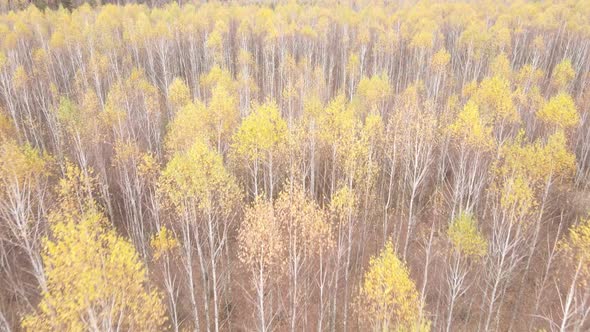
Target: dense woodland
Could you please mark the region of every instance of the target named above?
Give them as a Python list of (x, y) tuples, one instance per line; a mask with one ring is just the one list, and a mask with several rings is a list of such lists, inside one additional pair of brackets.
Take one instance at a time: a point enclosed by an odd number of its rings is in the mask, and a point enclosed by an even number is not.
[(590, 327), (590, 5), (588, 0), (521, 1), (392, 1), (241, 3), (192, 3), (99, 5), (75, 3), (74, 8), (35, 6), (16, 1), (2, 1), (0, 19), (0, 331), (588, 331)]

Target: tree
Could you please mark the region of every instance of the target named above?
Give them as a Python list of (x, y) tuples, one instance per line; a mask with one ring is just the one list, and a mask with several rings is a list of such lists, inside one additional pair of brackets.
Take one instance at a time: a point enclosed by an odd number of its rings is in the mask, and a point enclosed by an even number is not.
[(192, 103), (192, 102), (185, 105), (178, 111), (173, 119), (169, 122), (164, 142), (165, 147), (167, 154), (172, 155), (177, 152), (183, 152), (188, 150), (196, 140), (201, 139), (205, 140), (208, 136), (208, 132), (203, 119), (206, 113), (205, 107), (201, 102)]
[[(42, 290), (46, 290), (46, 278), (42, 262), (40, 242), (46, 231), (44, 220), (46, 208), (46, 196), (49, 192), (49, 183), (52, 172), (52, 158), (27, 144), (20, 146), (13, 139), (7, 138), (0, 142), (0, 215), (2, 219), (0, 244), (11, 243), (22, 253), (27, 257), (28, 265), (26, 269), (36, 280), (37, 284)], [(8, 247), (1, 250), (12, 251)]]
[(496, 56), (490, 64), (490, 70), (492, 75), (506, 80), (511, 81), (512, 75), (512, 70), (510, 62), (505, 53), (501, 53)]
[[(336, 192), (337, 179), (339, 175), (336, 171), (347, 170), (344, 160), (349, 159), (348, 166), (354, 166), (355, 159), (348, 154), (354, 147), (354, 142), (357, 137), (360, 124), (355, 114), (354, 109), (347, 104), (344, 95), (337, 95), (317, 116), (316, 122), (319, 128), (318, 136), (321, 142), (330, 154), (330, 174), (328, 178), (329, 192), (332, 196)], [(349, 182), (354, 178), (354, 169), (352, 169), (353, 173), (347, 172)]]
[(456, 155), (452, 155), (449, 160), (451, 168), (455, 177), (452, 184), (453, 201), (452, 204), (452, 216), (458, 208), (458, 211), (474, 209), (481, 196), (487, 181), (487, 170), (489, 166), (489, 159), (487, 156), (496, 148), (496, 142), (492, 135), (492, 126), (486, 123), (480, 114), (479, 107), (474, 101), (469, 100), (458, 114), (454, 122), (446, 128), (451, 137)]
[(276, 175), (277, 171), (277, 165), (280, 165), (280, 157), (287, 142), (288, 131), (286, 123), (280, 114), (276, 103), (272, 102), (267, 103), (254, 107), (254, 111), (243, 120), (238, 129), (232, 138), (233, 157), (238, 162), (244, 162), (247, 166), (252, 176), (253, 188), (253, 192), (255, 196), (259, 196), (259, 184), (260, 180), (259, 176), (261, 165), (266, 166), (263, 181), (265, 190), (264, 191), (269, 199), (273, 198), (275, 184), (278, 180)]
[(148, 151), (152, 152), (157, 156), (161, 156), (162, 140), (162, 134), (163, 112), (159, 107), (159, 100), (158, 89), (148, 80), (144, 71), (139, 68), (134, 68), (126, 79), (121, 79), (115, 83), (109, 92), (103, 115), (105, 124), (111, 127), (112, 133), (115, 138), (124, 141), (136, 141), (141, 145), (146, 146)]
[(99, 118), (100, 107), (98, 99), (96, 95), (92, 90), (87, 90), (79, 104), (65, 97), (60, 98), (59, 106), (56, 111), (56, 117), (63, 131), (61, 135), (59, 144), (66, 145), (65, 138), (70, 137), (73, 143), (73, 151), (74, 157), (80, 167), (86, 172), (90, 166), (92, 157), (99, 158), (98, 154), (103, 151), (98, 146), (100, 140), (106, 134)]
[(384, 110), (384, 106), (391, 94), (391, 87), (389, 83), (389, 80), (386, 74), (376, 75), (370, 78), (363, 77), (359, 83), (357, 89), (357, 95), (361, 100), (362, 104), (364, 105), (363, 110), (364, 116), (372, 112), (382, 114)]
[(216, 84), (211, 93), (211, 98), (207, 107), (206, 122), (209, 127), (209, 131), (212, 134), (210, 140), (213, 145), (217, 146), (218, 151), (222, 153), (226, 150), (231, 136), (234, 132), (239, 122), (238, 100), (233, 86), (226, 86), (221, 81)]
[(178, 302), (179, 290), (176, 281), (176, 273), (172, 270), (178, 249), (180, 247), (180, 243), (171, 230), (164, 226), (162, 226), (158, 232), (154, 234), (150, 240), (150, 244), (153, 251), (153, 255), (154, 261), (161, 263), (162, 274), (164, 279), (164, 286), (167, 296), (167, 303), (169, 316), (175, 332), (179, 332), (180, 321), (178, 311)]
[(576, 73), (572, 65), (571, 60), (566, 58), (560, 62), (554, 67), (552, 77), (552, 84), (554, 88), (558, 91), (563, 92), (561, 91), (566, 91), (568, 87), (574, 78)]
[(141, 151), (137, 144), (118, 141), (116, 140), (112, 165), (115, 172), (115, 180), (121, 196), (121, 205), (116, 206), (119, 210), (124, 219), (124, 225), (127, 232), (133, 243), (142, 257), (147, 257), (148, 247), (148, 235), (155, 225), (154, 214), (150, 209), (148, 203), (151, 192), (149, 188), (155, 186), (155, 179), (151, 178), (149, 173), (156, 162), (154, 156), (149, 153)]
[[(314, 281), (321, 285), (321, 271), (326, 270), (325, 262), (326, 256), (333, 245), (331, 224), (329, 223), (325, 212), (319, 208), (315, 202), (309, 200), (300, 185), (287, 183), (278, 198), (275, 206), (276, 216), (280, 221), (284, 239), (287, 245), (287, 257), (289, 280), (290, 320), (290, 331), (298, 330), (299, 313), (306, 313), (309, 305), (308, 300), (311, 296)], [(322, 325), (323, 311), (320, 307), (318, 330)], [(315, 271), (314, 262), (319, 259), (320, 268)], [(318, 283), (315, 277), (316, 273), (320, 273), (320, 279)], [(320, 306), (324, 306), (324, 299), (320, 297)]]
[(183, 80), (179, 78), (175, 78), (170, 85), (167, 90), (169, 102), (172, 109), (173, 110), (172, 114), (175, 114), (177, 110), (178, 110), (186, 105), (191, 102), (191, 94), (189, 89), (186, 84)]
[(150, 331), (158, 331), (163, 328), (166, 320), (160, 294), (156, 290), (149, 291), (146, 271), (132, 245), (109, 228), (108, 222), (99, 211), (86, 211), (79, 219), (59, 213), (53, 214), (51, 220), (51, 238), (44, 239), (44, 249), (43, 258), (47, 276), (47, 286), (36, 313), (26, 316), (22, 324), (23, 328), (28, 331), (81, 330), (102, 331), (100, 330), (123, 329)]
[(444, 80), (450, 66), (451, 54), (444, 48), (442, 48), (433, 55), (431, 64), (431, 68), (435, 73), (435, 78), (433, 84), (434, 87), (431, 90), (436, 102), (439, 98), (439, 92), (441, 87), (444, 83)]
[(215, 87), (215, 86), (219, 85), (228, 89), (230, 93), (235, 92), (235, 83), (233, 80), (230, 72), (226, 70), (221, 68), (219, 64), (215, 64), (208, 73), (201, 75), (200, 80), (200, 84), (204, 92), (211, 93)]
[[(210, 150), (205, 143), (197, 140), (187, 152), (179, 152), (168, 162), (159, 179), (160, 192), (165, 202), (180, 219), (178, 224), (182, 235), (184, 266), (188, 275), (187, 280), (193, 307), (194, 328), (198, 329), (199, 324), (197, 300), (194, 287), (193, 258), (193, 249), (197, 251), (202, 287), (207, 292), (203, 299), (207, 327), (213, 326), (217, 332), (221, 325), (220, 308), (229, 278), (229, 269), (222, 264), (228, 263), (227, 242), (229, 233), (241, 200), (241, 193), (234, 178), (224, 167), (221, 155)], [(213, 296), (213, 325), (210, 321), (209, 294)]]
[(481, 233), (477, 229), (476, 221), (471, 214), (464, 212), (454, 219), (449, 227), (447, 234), (454, 250), (463, 255), (469, 257), (481, 257), (485, 255), (487, 251), (487, 242)]
[(427, 110), (422, 110), (414, 109), (414, 113), (409, 115), (406, 119), (405, 129), (401, 136), (402, 142), (403, 167), (405, 184), (404, 189), (408, 192), (407, 201), (407, 223), (402, 256), (405, 260), (407, 254), (412, 234), (417, 223), (417, 219), (415, 213), (417, 210), (417, 203), (416, 199), (419, 193), (419, 189), (425, 184), (429, 173), (429, 169), (435, 158), (435, 144), (438, 138), (437, 119)]
[(351, 273), (351, 263), (353, 243), (353, 235), (356, 224), (356, 214), (358, 206), (358, 199), (350, 187), (344, 186), (334, 193), (330, 202), (330, 213), (336, 228), (336, 258), (334, 276), (334, 282), (332, 300), (332, 326), (336, 329), (336, 310), (338, 297), (337, 295), (340, 279), (340, 272), (344, 269), (344, 291), (343, 306), (344, 306), (342, 323), (345, 327), (348, 322), (349, 290), (349, 281)]
[(275, 280), (281, 269), (281, 263), (284, 259), (285, 241), (281, 233), (279, 221), (276, 216), (272, 203), (257, 196), (252, 206), (246, 209), (244, 219), (240, 227), (238, 235), (239, 259), (251, 273), (251, 282), (255, 289), (256, 327), (259, 331), (267, 331), (271, 329), (275, 314), (272, 306), (273, 290), (269, 280)]
[[(493, 195), (494, 204), (491, 211), (493, 223), (491, 229), (488, 260), (486, 264), (490, 269), (486, 276), (488, 287), (486, 294), (488, 298), (488, 310), (484, 328), (489, 330), (495, 313), (496, 323), (500, 313), (495, 311), (495, 307), (503, 304), (505, 290), (516, 275), (515, 271), (525, 262), (524, 271), (519, 288), (523, 290), (524, 278), (529, 270), (543, 225), (543, 218), (551, 190), (556, 182), (565, 183), (575, 172), (575, 157), (567, 148), (565, 134), (559, 130), (544, 142), (540, 140), (533, 143), (525, 144), (523, 131), (512, 142), (501, 149), (501, 158), (493, 170), (496, 174), (490, 191)], [(521, 308), (517, 305), (513, 310)]]
[(543, 105), (541, 109), (537, 113), (538, 118), (543, 122), (554, 128), (565, 129), (571, 128), (576, 126), (580, 123), (580, 118), (573, 100), (570, 95), (564, 92), (560, 92)]
[(378, 256), (371, 258), (368, 269), (365, 273), (358, 298), (358, 307), (359, 313), (364, 320), (371, 325), (374, 331), (400, 330), (411, 329), (417, 325), (420, 310), (419, 295), (415, 285), (409, 274), (408, 268), (394, 253), (392, 243), (388, 242)]
[(487, 254), (487, 241), (477, 228), (476, 220), (471, 213), (463, 212), (453, 219), (447, 231), (447, 235), (451, 244), (451, 260), (447, 269), (448, 297), (448, 312), (446, 330), (452, 331), (453, 313), (457, 300), (466, 293), (473, 283), (467, 280), (467, 275), (472, 269), (473, 263), (480, 261)]
[(491, 134), (492, 132), (492, 128), (486, 125), (480, 114), (478, 105), (472, 101), (468, 101), (465, 105), (461, 112), (457, 115), (457, 119), (448, 128), (448, 129), (452, 137), (457, 139), (474, 148), (487, 150), (494, 146), (494, 140)]
[(577, 330), (584, 329), (589, 314), (590, 302), (588, 291), (588, 286), (590, 282), (590, 219), (585, 219), (570, 228), (568, 236), (560, 242), (560, 247), (565, 265), (570, 268), (569, 274), (565, 279), (571, 282), (565, 299), (561, 299), (562, 303), (562, 317), (559, 326), (559, 331), (566, 331), (570, 329)]
[(503, 130), (505, 124), (516, 123), (520, 121), (520, 116), (515, 107), (512, 98), (512, 93), (510, 87), (510, 83), (507, 79), (497, 76), (484, 79), (480, 84), (474, 96), (475, 100), (480, 108), (481, 114), (497, 127), (498, 132), (498, 136), (501, 140), (504, 136)]
[(68, 163), (65, 176), (59, 181), (57, 188), (59, 205), (48, 214), (49, 235), (43, 239), (43, 262), (47, 278), (46, 286), (36, 312), (26, 316), (22, 322), (22, 327), (29, 331), (78, 330), (89, 330), (96, 331), (120, 328), (153, 331), (162, 330), (166, 321), (160, 293), (156, 290), (150, 290), (145, 268), (132, 244), (118, 235), (93, 199), (92, 194), (96, 187), (95, 180), (90, 173), (86, 174), (72, 165)]
[[(431, 317), (434, 330), (557, 330), (566, 316), (566, 329), (585, 329), (577, 310), (585, 292), (577, 283), (568, 316), (562, 314), (576, 269), (557, 246), (568, 226), (585, 217), (590, 180), (590, 124), (587, 107), (590, 103), (590, 15), (588, 1), (406, 1), (402, 4), (380, 1), (276, 1), (270, 5), (160, 0), (125, 0), (103, 6), (97, 1), (72, 0), (68, 10), (52, 0), (0, 0), (0, 330), (19, 330), (23, 315), (35, 308), (43, 296), (43, 236), (52, 236), (48, 219), (52, 209), (67, 202), (77, 221), (90, 209), (99, 210), (118, 233), (134, 245), (144, 265), (165, 296), (172, 330), (225, 330), (264, 327), (282, 330), (371, 330), (370, 323), (351, 309), (371, 254), (391, 240), (393, 250), (415, 275), (420, 301), (419, 318)], [(243, 320), (251, 315), (260, 318), (250, 265), (239, 263), (238, 237), (244, 208), (259, 195), (271, 205), (281, 239), (284, 263), (265, 270), (263, 324)], [(458, 234), (480, 235), (487, 245), (486, 255), (468, 255), (450, 240), (456, 226)], [(53, 188), (55, 172), (64, 175), (72, 194), (67, 199)]]

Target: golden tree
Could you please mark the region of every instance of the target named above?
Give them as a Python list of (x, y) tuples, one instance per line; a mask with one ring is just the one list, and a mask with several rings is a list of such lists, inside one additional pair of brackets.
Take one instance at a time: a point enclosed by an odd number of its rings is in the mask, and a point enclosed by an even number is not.
[(173, 155), (176, 152), (184, 152), (191, 148), (195, 140), (208, 138), (208, 131), (204, 119), (206, 112), (205, 106), (199, 102), (194, 103), (190, 102), (189, 103), (180, 108), (173, 119), (169, 122), (166, 135), (164, 141), (166, 151), (169, 155)]
[(472, 214), (465, 212), (463, 212), (454, 219), (448, 229), (447, 234), (454, 250), (468, 257), (483, 257), (487, 252), (487, 242), (486, 240), (477, 228), (476, 221)]
[[(222, 278), (223, 268), (223, 263), (226, 259), (228, 234), (241, 200), (241, 192), (234, 177), (224, 167), (222, 157), (219, 153), (210, 150), (206, 144), (198, 139), (188, 151), (176, 153), (172, 159), (168, 162), (159, 179), (159, 189), (164, 201), (180, 219), (178, 223), (182, 233), (184, 265), (188, 275), (187, 282), (191, 293), (190, 297), (193, 307), (193, 316), (195, 327), (199, 326), (198, 314), (197, 310), (198, 306), (194, 288), (193, 253), (195, 246), (197, 250), (201, 279), (203, 289), (209, 289), (203, 299), (207, 326), (214, 325), (216, 332), (221, 324), (220, 305), (224, 283), (229, 278)], [(213, 324), (210, 324), (210, 312), (209, 303), (211, 299), (213, 303)], [(210, 272), (211, 280), (207, 277)], [(212, 299), (208, 298), (211, 293)]]
[(189, 88), (183, 80), (179, 78), (175, 78), (170, 85), (167, 92), (169, 101), (173, 110), (173, 114), (178, 110), (186, 105), (191, 102), (191, 94)]
[(252, 175), (255, 196), (259, 195), (259, 177), (260, 169), (264, 166), (266, 183), (265, 192), (269, 198), (273, 198), (273, 191), (277, 178), (276, 173), (281, 161), (280, 156), (286, 146), (288, 137), (288, 132), (286, 123), (279, 113), (278, 106), (273, 102), (269, 102), (255, 107), (253, 112), (244, 119), (232, 139), (233, 158), (238, 162), (242, 162), (246, 164)]
[(153, 257), (154, 261), (160, 264), (157, 270), (163, 277), (163, 282), (167, 297), (167, 304), (170, 320), (174, 331), (179, 331), (179, 327), (181, 323), (178, 311), (178, 300), (179, 290), (176, 282), (177, 278), (177, 274), (173, 268), (180, 246), (179, 242), (172, 230), (168, 229), (166, 226), (162, 226), (159, 231), (152, 236), (150, 240), (150, 245), (153, 251)]
[(39, 151), (28, 144), (19, 145), (11, 138), (0, 141), (0, 217), (0, 250), (10, 250), (3, 246), (11, 243), (17, 248), (16, 252), (23, 253), (27, 259), (27, 269), (36, 279), (41, 289), (45, 289), (45, 277), (40, 252), (40, 241), (45, 232), (44, 212), (47, 203), (45, 197), (49, 191), (49, 181), (52, 174), (53, 159), (48, 155)]
[[(492, 213), (492, 220), (488, 260), (486, 265), (489, 269), (485, 275), (488, 282), (489, 302), (485, 328), (490, 328), (497, 307), (502, 305), (504, 298), (504, 291), (516, 274), (517, 268), (521, 267), (521, 262), (525, 261), (524, 272), (529, 270), (541, 230), (545, 208), (554, 183), (558, 182), (565, 183), (573, 176), (576, 168), (575, 155), (568, 151), (565, 135), (560, 129), (545, 141), (539, 140), (533, 143), (525, 143), (524, 131), (520, 133), (515, 139), (500, 150), (500, 158), (493, 170), (495, 177), (490, 190), (494, 198)], [(523, 286), (526, 274), (522, 274), (520, 290)]]
[(513, 98), (510, 86), (510, 82), (505, 78), (498, 76), (492, 76), (494, 77), (484, 79), (480, 84), (474, 96), (475, 100), (480, 108), (482, 115), (495, 125), (501, 125), (505, 123), (516, 123), (520, 121), (520, 115), (517, 111), (513, 102)]
[(107, 330), (122, 328), (128, 330), (161, 331), (166, 321), (159, 291), (149, 290), (146, 271), (132, 244), (118, 236), (101, 213), (89, 210), (78, 218), (58, 213), (53, 214), (51, 218), (51, 236), (45, 240), (43, 257), (47, 278), (47, 288), (38, 307), (38, 311), (25, 317), (22, 324), (23, 328), (28, 331), (83, 330)]
[(552, 77), (552, 84), (554, 88), (558, 91), (565, 91), (574, 78), (576, 74), (571, 62), (570, 59), (564, 59), (554, 67)]
[(380, 75), (375, 75), (370, 78), (363, 77), (360, 81), (357, 90), (357, 96), (359, 96), (364, 107), (363, 106), (364, 115), (373, 112), (381, 114), (384, 110), (384, 107), (388, 97), (391, 95), (391, 87), (389, 81), (389, 79), (385, 73)]
[(477, 228), (477, 221), (471, 213), (466, 212), (462, 212), (453, 219), (447, 231), (447, 235), (449, 239), (452, 249), (451, 257), (446, 272), (446, 279), (448, 286), (448, 308), (446, 328), (447, 332), (452, 330), (453, 317), (454, 309), (460, 297), (466, 293), (473, 283), (467, 280), (467, 276), (472, 270), (473, 263), (481, 261), (483, 257), (487, 254), (488, 244), (485, 238)]
[(251, 272), (251, 281), (255, 290), (255, 299), (257, 311), (257, 321), (256, 326), (259, 331), (268, 331), (272, 323), (272, 303), (267, 303), (266, 299), (272, 290), (269, 284), (270, 280), (280, 272), (280, 266), (285, 254), (285, 240), (282, 235), (280, 225), (271, 202), (258, 196), (252, 206), (246, 209), (245, 216), (238, 233), (238, 256), (240, 260)]
[(576, 109), (576, 107), (572, 98), (567, 92), (561, 92), (554, 96), (546, 103), (542, 107), (537, 113), (538, 118), (543, 122), (554, 128), (562, 129), (566, 129), (574, 127), (578, 125), (580, 121), (580, 117)]
[(58, 206), (48, 214), (49, 236), (43, 239), (43, 262), (47, 278), (47, 284), (36, 312), (26, 316), (22, 322), (23, 329), (31, 331), (80, 330), (109, 330), (118, 327), (151, 331), (157, 331), (163, 329), (166, 319), (159, 292), (149, 289), (148, 277), (144, 266), (132, 244), (117, 234), (92, 197), (96, 182), (91, 169), (86, 174), (68, 162), (65, 177), (60, 180), (57, 187)]
[(211, 94), (212, 95), (207, 107), (206, 122), (209, 128), (211, 144), (217, 146), (218, 151), (224, 152), (231, 136), (235, 130), (239, 122), (238, 99), (233, 86), (226, 86), (227, 82), (220, 81), (213, 87)]
[[(307, 197), (301, 185), (286, 183), (276, 202), (275, 208), (277, 217), (280, 221), (287, 246), (287, 269), (289, 277), (290, 325), (291, 330), (296, 330), (298, 319), (298, 313), (305, 312), (308, 305), (307, 300), (310, 296), (313, 286), (310, 282), (317, 270), (313, 269), (312, 264), (319, 259), (321, 265), (325, 264), (325, 257), (333, 244), (331, 224), (328, 222), (326, 213), (314, 202)], [(326, 269), (323, 265), (319, 270)], [(320, 304), (323, 304), (323, 299), (320, 299)]]
[(583, 329), (586, 323), (587, 312), (590, 307), (590, 301), (588, 297), (588, 286), (590, 283), (590, 219), (584, 219), (577, 224), (571, 226), (567, 237), (560, 241), (560, 247), (565, 263), (571, 270), (566, 280), (572, 279), (565, 299), (561, 299), (562, 303), (562, 317), (560, 325), (561, 330), (573, 329), (574, 330)]
[(457, 119), (447, 128), (452, 137), (457, 139), (471, 148), (488, 150), (494, 147), (495, 143), (492, 134), (492, 127), (488, 126), (481, 117), (478, 105), (472, 101), (468, 101), (462, 110), (457, 116)]
[(394, 253), (392, 243), (388, 242), (378, 256), (371, 258), (368, 270), (365, 273), (358, 298), (358, 307), (359, 313), (364, 320), (371, 325), (374, 331), (409, 330), (416, 325), (419, 319), (420, 307), (419, 295), (414, 282), (410, 277), (408, 269), (404, 263)]

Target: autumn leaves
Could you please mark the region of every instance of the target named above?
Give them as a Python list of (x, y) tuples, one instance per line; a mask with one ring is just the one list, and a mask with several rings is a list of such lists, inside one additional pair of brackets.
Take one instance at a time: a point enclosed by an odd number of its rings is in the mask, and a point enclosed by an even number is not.
[(478, 1), (405, 4), (357, 1), (354, 6), (328, 3), (300, 4), (291, 1), (273, 6), (219, 3), (80, 7), (71, 11), (29, 9), (0, 16), (0, 329), (41, 330), (277, 330), (357, 331), (584, 329), (588, 320), (587, 194), (590, 187), (590, 134), (588, 116), (588, 25), (590, 14), (585, 1), (503, 2)]

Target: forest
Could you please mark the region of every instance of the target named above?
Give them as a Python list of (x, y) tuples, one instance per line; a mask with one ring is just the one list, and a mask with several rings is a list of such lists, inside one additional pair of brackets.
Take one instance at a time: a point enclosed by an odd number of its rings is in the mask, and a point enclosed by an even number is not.
[(586, 0), (245, 1), (194, 1), (102, 2), (0, 0), (0, 331), (262, 331), (373, 331), (377, 332), (480, 331), (589, 331), (590, 322), (590, 1)]

